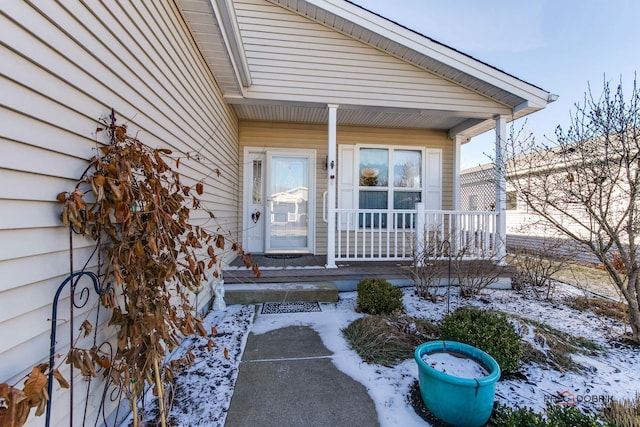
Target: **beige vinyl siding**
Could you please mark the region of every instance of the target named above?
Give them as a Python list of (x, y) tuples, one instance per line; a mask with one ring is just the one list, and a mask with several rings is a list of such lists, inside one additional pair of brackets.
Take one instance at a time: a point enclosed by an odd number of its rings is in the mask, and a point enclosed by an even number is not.
[[(107, 6), (98, 2), (63, 4), (51, 2), (16, 2), (5, 3), (0, 13), (1, 40), (0, 81), (0, 263), (0, 334), (0, 382), (17, 383), (32, 366), (48, 358), (51, 305), (56, 288), (70, 272), (68, 231), (60, 224), (60, 206), (55, 199), (58, 192), (71, 190), (101, 143), (107, 142), (104, 134), (96, 134), (97, 119), (115, 107), (119, 124), (126, 123), (130, 132), (152, 147), (169, 147), (181, 160), (179, 171), (185, 184), (203, 181), (205, 185), (204, 204), (215, 211), (217, 223), (207, 223), (213, 232), (220, 225), (238, 239), (238, 125), (236, 115), (222, 100), (221, 91), (197, 49), (177, 8), (172, 2), (110, 2)], [(68, 393), (55, 386), (52, 425), (68, 425), (69, 414)], [(65, 290), (61, 303), (57, 353), (64, 354), (69, 345), (68, 294)], [(81, 268), (93, 249), (93, 241), (74, 235), (73, 242), (74, 269)], [(94, 303), (76, 311), (75, 330), (91, 310)], [(82, 408), (83, 381), (76, 378), (75, 405)], [(100, 400), (100, 390), (96, 390), (88, 411), (95, 411)], [(43, 425), (43, 418), (31, 416), (27, 426)], [(199, 298), (201, 304), (211, 296), (206, 286)], [(195, 212), (195, 220), (208, 218), (204, 212)], [(87, 418), (94, 421), (97, 415), (93, 413)], [(213, 172), (214, 168), (220, 170), (220, 178)], [(99, 323), (106, 320), (105, 310)]]
[(322, 102), (346, 104), (443, 110), (454, 110), (486, 114), (510, 114), (512, 110), (479, 94), (448, 81), (379, 50), (265, 0), (234, 0), (237, 12), (237, 17), (253, 82), (247, 93), (249, 98), (309, 102)]
[[(316, 153), (316, 254), (326, 254), (327, 249), (327, 229), (326, 224), (322, 219), (322, 195), (327, 189), (327, 172), (325, 168), (325, 160), (327, 155), (328, 133), (327, 125), (297, 124), (266, 122), (250, 122), (242, 121), (240, 125), (240, 147), (315, 149)], [(453, 144), (447, 137), (446, 132), (414, 129), (374, 128), (343, 126), (337, 126), (337, 144), (378, 144), (388, 146), (394, 145), (411, 146), (442, 149), (443, 156), (442, 161), (442, 209), (452, 209), (453, 167)], [(241, 158), (242, 170), (244, 174), (244, 163)], [(239, 223), (243, 213), (239, 212)]]

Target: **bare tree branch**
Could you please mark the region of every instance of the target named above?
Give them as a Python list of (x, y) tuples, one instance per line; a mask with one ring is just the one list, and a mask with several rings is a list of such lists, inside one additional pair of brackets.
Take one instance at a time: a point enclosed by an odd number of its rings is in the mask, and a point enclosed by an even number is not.
[(589, 86), (582, 103), (576, 103), (568, 129), (556, 128), (556, 144), (551, 146), (539, 142), (532, 136), (512, 131), (507, 146), (506, 172), (510, 184), (538, 221), (577, 243), (584, 249), (596, 256), (628, 302), (633, 339), (640, 342), (640, 270), (637, 241), (640, 224), (639, 203), (640, 173), (640, 93), (635, 80), (628, 100), (624, 95), (621, 81), (613, 91), (609, 82), (604, 81), (602, 94), (595, 94)]

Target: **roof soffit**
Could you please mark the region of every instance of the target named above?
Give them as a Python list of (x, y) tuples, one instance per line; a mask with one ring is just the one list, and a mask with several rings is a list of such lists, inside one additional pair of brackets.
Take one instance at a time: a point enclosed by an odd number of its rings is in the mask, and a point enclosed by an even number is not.
[(218, 17), (218, 21), (224, 29), (223, 33), (226, 37), (225, 42), (227, 43), (231, 58), (234, 63), (243, 87), (247, 87), (251, 85), (251, 77), (247, 60), (242, 41), (233, 3), (233, 0), (211, 0), (211, 3)]
[[(367, 106), (345, 105), (341, 104), (337, 111), (339, 125), (345, 125), (375, 127), (427, 129), (446, 131), (468, 120), (466, 115), (443, 111), (432, 110), (428, 111), (397, 108), (384, 108)], [(327, 108), (326, 104), (287, 102), (274, 103), (269, 101), (249, 100), (244, 99), (231, 103), (240, 120), (255, 121), (270, 121), (296, 123), (308, 123), (327, 124)]]
[(251, 77), (249, 72), (243, 47), (237, 26), (232, 0), (178, 0), (177, 3), (205, 60), (212, 71), (226, 96), (244, 96), (244, 88), (251, 84)]

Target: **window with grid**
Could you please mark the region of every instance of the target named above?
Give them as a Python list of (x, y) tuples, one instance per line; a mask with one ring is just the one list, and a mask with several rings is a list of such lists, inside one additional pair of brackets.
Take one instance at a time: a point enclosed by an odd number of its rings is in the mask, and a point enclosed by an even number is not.
[[(391, 209), (397, 210), (414, 209), (416, 203), (421, 202), (423, 190), (422, 150), (384, 148), (360, 148), (359, 157), (359, 180), (358, 184), (359, 204), (360, 209), (386, 210)], [(360, 214), (360, 227), (387, 227), (387, 214), (373, 215)], [(410, 215), (397, 215), (396, 227), (409, 227)]]

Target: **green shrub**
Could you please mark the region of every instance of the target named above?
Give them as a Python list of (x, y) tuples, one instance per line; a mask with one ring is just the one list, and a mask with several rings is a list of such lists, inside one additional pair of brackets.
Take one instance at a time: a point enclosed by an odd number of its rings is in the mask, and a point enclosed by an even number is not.
[(521, 407), (513, 408), (497, 404), (487, 425), (491, 427), (538, 427), (547, 425), (542, 414), (534, 412), (530, 407)]
[(462, 342), (478, 348), (484, 351), (494, 358), (503, 372), (512, 372), (517, 369), (522, 355), (521, 339), (514, 327), (503, 314), (491, 311), (485, 311), (473, 308), (461, 308), (443, 318), (442, 329), (442, 339)]
[(557, 427), (597, 427), (602, 425), (598, 416), (594, 414), (585, 414), (576, 407), (572, 406), (561, 406), (559, 405), (547, 404), (546, 413), (548, 426)]
[(383, 279), (365, 278), (360, 281), (357, 286), (357, 303), (362, 311), (371, 314), (391, 314), (402, 310), (402, 290)]

